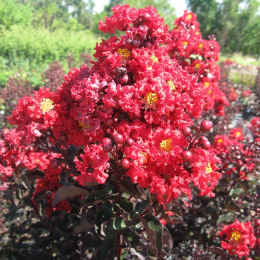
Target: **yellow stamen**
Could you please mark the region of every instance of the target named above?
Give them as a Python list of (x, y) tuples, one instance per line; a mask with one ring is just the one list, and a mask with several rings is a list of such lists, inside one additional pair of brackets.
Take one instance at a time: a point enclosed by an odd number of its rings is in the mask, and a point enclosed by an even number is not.
[(174, 91), (176, 90), (176, 88), (172, 80), (168, 80), (167, 83), (170, 88)]
[(236, 132), (235, 136), (236, 134), (236, 137), (240, 137), (241, 136), (241, 132), (237, 131), (239, 132)]
[(207, 87), (211, 84), (208, 82), (204, 82), (204, 86)]
[(195, 66), (195, 69), (198, 69), (196, 70), (200, 69), (200, 64), (198, 62)]
[(231, 234), (230, 242), (231, 241), (239, 242), (241, 240), (242, 234), (238, 231), (233, 231)]
[(144, 152), (141, 152), (142, 158), (143, 160), (142, 159), (142, 164), (147, 164), (149, 159), (148, 154), (147, 153), (143, 151)]
[(205, 167), (206, 172), (209, 174), (213, 173), (213, 171), (209, 162), (207, 167)]
[(199, 35), (199, 32), (198, 31), (194, 34)]
[(78, 124), (81, 128), (86, 129), (90, 129), (91, 128), (90, 124), (86, 124), (82, 121), (78, 121)]
[(191, 20), (192, 19), (192, 15), (190, 14), (188, 14), (187, 17), (188, 20)]
[(201, 48), (203, 48), (203, 43), (200, 43), (198, 47)]
[(187, 46), (188, 44), (187, 40), (186, 42), (185, 40), (183, 43), (184, 46)]
[(44, 113), (48, 112), (54, 108), (53, 102), (52, 100), (47, 98), (43, 98), (41, 103), (40, 104), (41, 111)]
[(219, 143), (223, 143), (223, 139), (218, 139), (217, 143), (218, 142)]
[(82, 121), (78, 121), (78, 125), (82, 128), (86, 127), (85, 126), (85, 125)]
[(159, 61), (157, 57), (153, 55), (149, 58), (155, 63), (158, 63)]
[(131, 53), (130, 52), (128, 49), (124, 48), (119, 48), (117, 52), (119, 53), (117, 54), (119, 54), (125, 59), (129, 58)]
[(168, 139), (162, 140), (160, 144), (160, 148), (166, 152), (170, 152), (172, 149), (172, 139), (170, 138)]
[(151, 107), (152, 106), (157, 102), (159, 98), (158, 99), (158, 94), (155, 92), (148, 92), (147, 94), (146, 92), (145, 99), (145, 103)]

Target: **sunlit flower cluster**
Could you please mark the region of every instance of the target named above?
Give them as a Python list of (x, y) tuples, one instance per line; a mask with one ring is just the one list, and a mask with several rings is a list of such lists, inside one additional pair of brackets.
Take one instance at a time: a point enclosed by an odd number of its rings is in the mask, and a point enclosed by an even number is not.
[[(11, 149), (6, 143), (1, 143), (2, 152), (0, 167), (3, 182), (16, 171), (17, 167), (41, 170), (46, 177), (37, 181), (35, 194), (45, 189), (53, 191), (57, 189), (61, 172), (68, 172), (71, 179), (83, 186), (89, 183), (104, 184), (119, 168), (120, 174), (128, 175), (134, 183), (149, 190), (156, 195), (159, 202), (165, 204), (181, 196), (192, 198), (192, 187), (196, 186), (202, 195), (214, 196), (213, 190), (221, 176), (216, 165), (219, 161), (209, 141), (200, 142), (193, 140), (192, 135), (198, 130), (193, 126), (197, 119), (201, 117), (203, 111), (215, 108), (217, 114), (223, 114), (224, 108), (228, 103), (224, 95), (218, 88), (219, 70), (217, 65), (219, 46), (214, 39), (204, 40), (201, 35), (198, 23), (194, 14), (185, 12), (184, 16), (176, 20), (176, 27), (171, 33), (153, 6), (138, 10), (125, 5), (113, 7), (114, 14), (99, 24), (99, 29), (105, 32), (114, 33), (118, 30), (124, 31), (120, 37), (113, 36), (97, 45), (91, 70), (85, 65), (79, 69), (73, 69), (66, 75), (63, 83), (55, 93), (45, 88), (35, 92), (33, 96), (22, 98), (10, 118), (10, 123), (17, 127), (10, 132), (18, 144)], [(209, 131), (212, 125), (201, 128), (202, 132)]]
[(229, 225), (225, 225), (222, 229), (218, 234), (220, 237), (224, 237), (225, 241), (221, 241), (221, 244), (222, 248), (228, 250), (228, 252), (231, 256), (235, 254), (240, 257), (249, 255), (250, 250), (249, 247), (253, 248), (256, 240), (251, 222), (242, 223), (237, 220), (235, 222)]

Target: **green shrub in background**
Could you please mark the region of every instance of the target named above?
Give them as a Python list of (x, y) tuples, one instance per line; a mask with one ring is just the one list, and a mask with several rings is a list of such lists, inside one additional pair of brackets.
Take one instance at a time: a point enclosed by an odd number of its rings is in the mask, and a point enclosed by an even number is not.
[(48, 62), (59, 59), (63, 59), (67, 56), (69, 52), (73, 53), (76, 58), (79, 58), (80, 54), (84, 52), (90, 53), (95, 45), (96, 39), (90, 31), (68, 31), (62, 28), (52, 31), (42, 28), (38, 29), (31, 26), (25, 28), (22, 26), (16, 25), (18, 26), (13, 26), (8, 30), (3, 30), (1, 33), (1, 38), (5, 40), (0, 41), (0, 56), (7, 58), (12, 66), (17, 59), (28, 59), (31, 63), (33, 62), (42, 63), (43, 61)]
[(41, 74), (53, 60), (59, 60), (62, 64), (66, 72), (69, 66), (66, 59), (69, 54), (77, 63), (82, 53), (92, 54), (94, 46), (99, 39), (95, 34), (81, 25), (78, 20), (72, 17), (65, 17), (68, 12), (61, 12), (63, 1), (49, 1), (36, 0), (38, 1), (25, 0), (21, 1), (17, 0), (1, 0), (0, 5), (0, 88), (5, 85), (9, 76), (18, 73), (27, 77), (33, 86), (37, 86), (42, 85)]
[[(38, 86), (42, 84), (41, 78), (41, 74), (48, 66), (52, 61), (57, 60), (61, 62), (66, 73), (69, 66), (66, 57), (69, 55), (75, 59), (74, 66), (78, 66), (79, 57), (83, 53), (91, 54), (96, 42), (103, 38), (108, 37), (98, 30), (98, 22), (111, 14), (111, 8), (116, 4), (122, 4), (127, 2), (130, 6), (134, 6), (140, 8), (151, 4), (155, 6), (165, 19), (167, 23), (173, 26), (174, 16), (174, 10), (169, 3), (169, 0), (109, 0), (108, 4), (101, 13), (93, 13), (94, 0), (79, 0), (75, 1), (53, 0), (0, 0), (0, 87), (4, 87), (9, 76), (17, 73), (25, 74), (33, 86)], [(241, 43), (246, 49), (248, 53), (256, 54), (259, 47), (259, 21), (259, 12), (256, 12), (254, 6), (259, 6), (255, 0), (250, 0), (250, 7), (245, 14), (248, 19), (249, 24), (243, 32)], [(222, 20), (213, 15), (209, 16), (209, 12), (202, 12), (203, 7), (210, 9), (213, 13), (215, 9), (209, 4), (212, 3), (217, 5), (214, 0), (205, 5), (205, 1), (200, 0), (188, 1), (189, 2), (194, 2), (201, 11), (197, 10), (197, 15), (200, 17), (201, 12), (209, 17), (214, 18), (212, 21), (203, 19), (202, 28), (205, 23), (210, 29), (211, 34), (214, 30), (210, 27), (218, 25), (215, 19)], [(259, 66), (259, 59), (250, 60), (243, 57), (236, 62), (246, 66), (245, 62), (254, 65)], [(234, 49), (229, 49), (229, 41), (226, 41), (228, 46), (222, 49), (226, 51)], [(235, 1), (225, 1), (226, 4), (231, 4)], [(236, 36), (231, 42), (238, 42)], [(230, 20), (234, 15), (238, 15), (235, 11)], [(224, 37), (228, 37), (223, 34), (218, 33)], [(204, 33), (207, 35), (207, 29)], [(215, 32), (221, 32), (220, 29)]]
[(41, 78), (40, 74), (48, 67), (49, 63), (55, 60), (61, 61), (65, 67), (66, 71), (66, 57), (70, 54), (78, 61), (81, 54), (86, 53), (92, 54), (93, 49), (95, 46), (97, 38), (90, 30), (80, 31), (67, 30), (62, 28), (53, 31), (43, 28), (34, 28), (31, 26), (26, 27), (19, 25), (13, 25), (11, 28), (2, 30), (0, 33), (0, 38), (3, 39), (0, 43), (0, 85), (5, 85), (7, 78), (15, 72), (25, 73), (29, 73), (28, 76), (34, 86), (41, 84)]
[(4, 28), (8, 29), (11, 26), (17, 24), (30, 25), (33, 19), (33, 9), (28, 5), (23, 5), (18, 2), (19, 1), (9, 0), (1, 0), (0, 3), (0, 30)]

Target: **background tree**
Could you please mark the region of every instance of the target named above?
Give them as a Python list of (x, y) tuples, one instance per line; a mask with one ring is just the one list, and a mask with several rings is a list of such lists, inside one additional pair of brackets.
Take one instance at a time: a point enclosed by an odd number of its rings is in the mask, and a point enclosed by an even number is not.
[(201, 0), (187, 0), (186, 2), (189, 9), (195, 12), (201, 25), (201, 30), (204, 37), (214, 34), (222, 47), (222, 51), (231, 53), (234, 52), (243, 52), (243, 54), (251, 54), (256, 56), (260, 56), (260, 29), (259, 31), (260, 23), (260, 16), (259, 12), (260, 2), (257, 0), (224, 0), (221, 2), (214, 0), (205, 1)]
[(66, 6), (68, 6), (68, 10), (71, 10), (70, 15), (77, 20), (77, 22), (83, 26), (83, 28), (88, 29), (91, 27), (93, 18), (93, 14), (94, 2), (91, 0), (83, 1), (85, 0), (67, 0), (66, 2)]
[(202, 1), (200, 0), (190, 0), (186, 1), (188, 8), (194, 12), (197, 16), (198, 20), (200, 23), (200, 27), (202, 34), (204, 38), (212, 34), (217, 35), (221, 27), (221, 22), (220, 20), (221, 14), (218, 2), (215, 0)]

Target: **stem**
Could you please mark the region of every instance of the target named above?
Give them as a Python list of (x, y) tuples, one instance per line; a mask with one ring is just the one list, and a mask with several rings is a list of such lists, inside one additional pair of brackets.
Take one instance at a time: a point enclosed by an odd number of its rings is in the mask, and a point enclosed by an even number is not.
[(121, 235), (120, 231), (117, 231), (116, 238), (117, 247), (116, 252), (116, 259), (119, 260), (120, 260), (121, 254)]
[(200, 128), (197, 133), (195, 135), (194, 139), (190, 142), (188, 146), (188, 150), (192, 147), (195, 141), (198, 137), (200, 133)]
[(68, 158), (68, 154), (67, 151), (63, 150), (58, 142), (58, 141), (52, 131), (51, 129), (50, 131), (51, 137), (52, 137), (59, 152), (64, 158), (66, 161), (68, 165), (72, 171), (75, 175), (78, 175), (77, 169), (76, 169), (73, 161), (72, 161)]
[[(120, 186), (120, 176), (119, 169), (118, 152), (118, 147), (116, 144), (116, 152), (115, 159), (116, 165), (115, 169), (116, 179), (116, 189), (118, 192), (117, 200), (121, 199), (120, 198), (120, 194), (119, 190)], [(119, 260), (120, 260), (121, 254), (121, 235), (120, 231), (117, 231), (116, 234), (116, 259)]]

